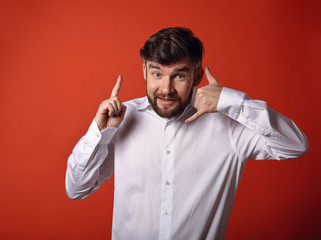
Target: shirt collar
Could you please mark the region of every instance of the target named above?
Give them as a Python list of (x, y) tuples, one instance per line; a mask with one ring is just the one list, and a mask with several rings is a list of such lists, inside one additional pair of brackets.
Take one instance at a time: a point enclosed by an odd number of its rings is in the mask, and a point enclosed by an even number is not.
[(138, 104), (137, 109), (138, 110), (144, 110), (149, 107), (151, 107), (151, 105), (149, 101), (148, 100), (147, 96), (145, 97), (144, 97), (142, 101)]
[(194, 86), (193, 88), (192, 92), (193, 91), (190, 103), (189, 105), (193, 107), (194, 107), (195, 98), (196, 96), (197, 90)]

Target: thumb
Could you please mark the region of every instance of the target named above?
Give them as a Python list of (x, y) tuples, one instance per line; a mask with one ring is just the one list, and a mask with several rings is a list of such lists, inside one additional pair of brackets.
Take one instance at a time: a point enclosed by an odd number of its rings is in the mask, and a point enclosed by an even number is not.
[(209, 67), (210, 66), (206, 65), (205, 70), (205, 74), (207, 79), (210, 85), (211, 84), (216, 84), (220, 86), (220, 84), (218, 83), (209, 69)]

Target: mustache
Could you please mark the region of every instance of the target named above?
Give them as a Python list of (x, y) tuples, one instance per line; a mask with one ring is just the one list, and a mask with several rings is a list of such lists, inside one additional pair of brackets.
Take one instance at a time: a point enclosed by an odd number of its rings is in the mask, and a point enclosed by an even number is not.
[(169, 100), (179, 100), (179, 97), (175, 94), (167, 94), (159, 93), (155, 93), (154, 96), (155, 99), (158, 98)]

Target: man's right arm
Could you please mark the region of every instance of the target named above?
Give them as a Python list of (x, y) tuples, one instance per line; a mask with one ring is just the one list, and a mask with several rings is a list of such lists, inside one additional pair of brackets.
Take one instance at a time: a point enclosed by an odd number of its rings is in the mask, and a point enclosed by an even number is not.
[(117, 129), (115, 128), (107, 128), (100, 133), (97, 123), (93, 121), (88, 130), (85, 136), (83, 136), (74, 148), (72, 153), (68, 159), (65, 183), (67, 195), (72, 199), (83, 199), (94, 192), (113, 175), (114, 167), (114, 158), (113, 145), (111, 140)]
[(68, 160), (65, 185), (67, 194), (71, 199), (81, 199), (85, 198), (90, 194), (94, 192), (99, 188), (101, 184), (108, 180), (112, 176), (114, 167), (114, 157), (113, 146), (111, 140), (122, 121), (123, 121), (126, 110), (125, 105), (120, 101), (118, 97), (123, 78), (119, 76), (111, 94), (110, 98), (102, 102), (96, 114), (95, 118), (85, 136), (78, 142)]

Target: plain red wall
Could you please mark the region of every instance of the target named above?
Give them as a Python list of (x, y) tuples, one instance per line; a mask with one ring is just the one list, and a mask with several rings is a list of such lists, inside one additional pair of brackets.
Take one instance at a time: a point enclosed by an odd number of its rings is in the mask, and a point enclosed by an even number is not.
[(0, 78), (1, 82), (0, 109), (1, 158), (0, 239), (110, 239), (112, 218), (113, 180), (103, 185), (99, 191), (84, 201), (70, 201), (65, 194), (64, 182), (67, 159), (77, 141), (86, 131), (101, 101), (108, 98), (118, 74), (122, 73), (124, 80), (120, 96), (123, 101), (145, 95), (145, 88), (139, 55), (139, 49), (147, 38), (161, 28), (172, 26), (189, 26), (204, 43), (206, 50), (204, 65), (208, 63), (217, 80), (223, 85), (247, 92), (249, 96), (267, 101), (269, 106), (293, 119), (309, 138), (310, 148), (306, 155), (298, 159), (280, 162), (276, 161), (249, 161), (243, 174), (225, 239), (320, 239), (320, 156), (318, 152), (320, 131), (321, 29), (321, 2), (317, 0), (264, 0), (228, 1), (220, 0), (204, 1), (200, 0), (124, 1), (71, 1), (67, 0), (37, 1), (4, 1), (0, 2), (0, 55)]

